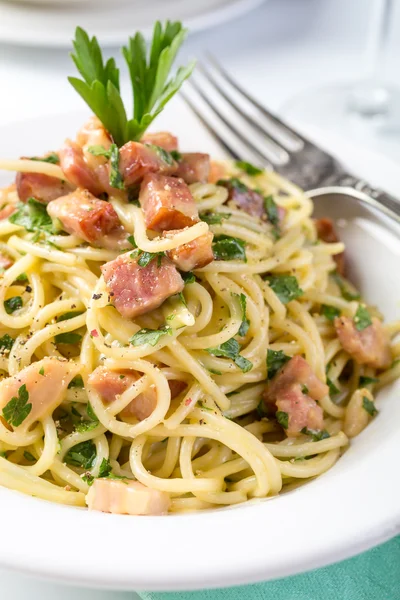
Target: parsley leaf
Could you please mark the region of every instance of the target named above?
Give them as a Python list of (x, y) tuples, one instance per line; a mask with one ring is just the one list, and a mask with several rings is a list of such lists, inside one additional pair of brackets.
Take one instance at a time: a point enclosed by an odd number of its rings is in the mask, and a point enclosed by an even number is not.
[(280, 224), (279, 216), (278, 207), (274, 200), (272, 195), (271, 195), (264, 198), (264, 206), (266, 214), (268, 219), (271, 223), (273, 225), (277, 228), (277, 232), (279, 233), (279, 222)]
[(10, 222), (25, 228), (28, 232), (44, 232), (49, 234), (54, 232), (53, 222), (47, 212), (46, 205), (39, 202), (33, 198), (29, 198), (27, 202), (19, 204), (16, 212), (9, 217)]
[(244, 161), (236, 161), (236, 164), (235, 162), (236, 167), (240, 169), (246, 173), (251, 176), (262, 174), (264, 170), (251, 164), (251, 163)]
[(321, 308), (321, 313), (325, 318), (331, 322), (333, 322), (336, 317), (340, 316), (341, 312), (338, 308), (332, 306), (326, 305), (322, 305)]
[(304, 427), (301, 431), (303, 434), (311, 436), (313, 441), (320, 441), (324, 439), (326, 439), (330, 437), (330, 435), (327, 430), (315, 430)]
[(180, 274), (186, 285), (196, 282), (196, 278), (194, 274), (191, 272), (181, 272), (180, 270)]
[(164, 335), (172, 335), (172, 329), (167, 325), (165, 325), (156, 330), (145, 328), (141, 329), (130, 338), (129, 343), (135, 346), (140, 346), (145, 344), (149, 344), (151, 346), (155, 346)]
[(375, 416), (378, 412), (377, 408), (375, 406), (374, 402), (370, 400), (366, 397), (364, 396), (363, 398), (362, 405), (365, 411), (371, 416)]
[(231, 213), (220, 213), (206, 212), (201, 214), (200, 215), (200, 219), (210, 225), (215, 224), (221, 224), (224, 219), (228, 219), (231, 217)]
[(57, 322), (60, 322), (71, 319), (84, 313), (82, 312), (84, 311), (71, 311), (66, 313), (65, 313), (57, 317)]
[(276, 417), (277, 421), (284, 429), (288, 429), (289, 421), (289, 416), (287, 412), (281, 411), (277, 411), (276, 413)]
[(88, 152), (95, 156), (102, 156), (108, 159), (111, 157), (111, 149), (107, 150), (104, 146), (100, 145), (93, 145), (95, 146), (91, 146), (88, 148)]
[(4, 406), (2, 413), (5, 420), (14, 427), (18, 427), (26, 418), (32, 410), (32, 404), (28, 403), (29, 397), (29, 393), (26, 388), (26, 384), (23, 384), (18, 391), (18, 397), (12, 397), (10, 401)]
[(344, 279), (336, 272), (331, 273), (331, 276), (339, 287), (342, 297), (348, 301), (356, 300), (360, 299), (360, 295), (357, 291), (353, 291), (347, 281)]
[(66, 333), (61, 333), (56, 335), (55, 338), (55, 342), (58, 344), (78, 344), (82, 339), (82, 335), (72, 332), (64, 332)]
[(239, 368), (245, 373), (251, 370), (253, 366), (251, 362), (244, 357), (239, 354), (241, 348), (238, 342), (233, 338), (216, 347), (205, 349), (208, 353), (217, 357), (226, 357), (232, 359)]
[(108, 476), (111, 472), (111, 467), (109, 459), (107, 459), (103, 458), (101, 464), (100, 463), (99, 473), (98, 477), (101, 478), (108, 477)]
[(23, 272), (17, 276), (15, 280), (17, 282), (26, 282), (28, 279), (27, 274), (24, 272)]
[(225, 187), (229, 189), (229, 188), (233, 188), (240, 192), (248, 192), (250, 188), (247, 187), (240, 179), (236, 178), (233, 178), (229, 179), (221, 179), (217, 181), (217, 185)]
[(104, 63), (101, 50), (96, 37), (90, 38), (82, 28), (77, 27), (73, 43), (74, 51), (71, 56), (82, 78), (68, 77), (69, 81), (100, 120), (117, 145), (121, 146), (129, 140), (140, 140), (146, 129), (190, 75), (194, 67), (193, 61), (188, 66), (179, 68), (174, 77), (168, 81), (168, 77), (176, 55), (186, 36), (186, 31), (180, 22), (171, 22), (167, 21), (163, 27), (159, 21), (155, 24), (149, 53), (147, 52), (145, 39), (139, 32), (129, 40), (128, 46), (123, 47), (123, 55), (128, 65), (134, 101), (133, 118), (129, 120), (120, 94), (119, 71), (113, 58)]
[(141, 267), (147, 267), (150, 263), (150, 262), (156, 258), (157, 258), (159, 268), (161, 265), (161, 261), (165, 254), (164, 252), (151, 253), (151, 252), (140, 251), (139, 260), (138, 258), (137, 264)]
[(354, 318), (354, 323), (357, 330), (361, 331), (373, 324), (372, 323), (371, 317), (366, 307), (360, 304), (359, 305)]
[(29, 160), (36, 161), (44, 162), (52, 164), (59, 164), (60, 160), (58, 155), (57, 154), (53, 152), (48, 155), (49, 156), (43, 157), (30, 157)]
[(359, 387), (361, 388), (367, 385), (374, 384), (372, 383), (377, 383), (380, 381), (379, 378), (373, 377), (364, 376), (360, 376), (359, 381)]
[(20, 309), (23, 305), (22, 297), (20, 296), (14, 296), (4, 302), (4, 307), (7, 314), (11, 314)]
[(71, 448), (66, 454), (63, 461), (70, 465), (86, 469), (90, 469), (92, 466), (96, 456), (96, 447), (92, 440), (87, 440), (76, 445)]
[(330, 397), (337, 395), (340, 391), (335, 385), (332, 380), (328, 377), (327, 378), (327, 384), (329, 388), (329, 393)]
[(240, 295), (235, 293), (231, 294), (239, 300), (242, 311), (242, 322), (238, 331), (238, 335), (242, 337), (244, 337), (246, 334), (248, 330), (250, 325), (250, 321), (248, 320), (246, 315), (247, 299), (246, 295), (242, 293)]
[(118, 189), (124, 189), (124, 185), (123, 178), (119, 170), (119, 162), (120, 158), (118, 146), (116, 144), (112, 144), (110, 148), (110, 172), (109, 181), (111, 186)]
[(267, 364), (268, 380), (272, 379), (277, 373), (292, 357), (285, 355), (283, 351), (276, 351), (268, 349), (267, 354)]
[(216, 260), (240, 260), (247, 261), (245, 250), (246, 243), (241, 239), (225, 235), (218, 235), (214, 237), (212, 245), (214, 256)]
[(170, 154), (175, 161), (180, 161), (182, 159), (182, 155), (179, 151), (175, 150), (172, 150), (170, 153)]
[(296, 277), (291, 275), (270, 275), (265, 278), (269, 283), (270, 286), (275, 293), (283, 304), (286, 304), (291, 301), (296, 299), (304, 294), (303, 290), (299, 287), (298, 282)]
[(165, 164), (169, 166), (173, 166), (174, 164), (174, 160), (170, 152), (169, 152), (160, 146), (152, 144), (148, 144), (146, 143), (145, 145), (158, 155), (158, 156)]
[(81, 375), (76, 375), (71, 381), (68, 386), (68, 389), (77, 388), (84, 388), (84, 383)]
[(0, 338), (0, 351), (11, 350), (15, 340), (7, 334), (6, 334)]
[(28, 451), (24, 451), (23, 455), (26, 460), (32, 462), (36, 461), (35, 457)]

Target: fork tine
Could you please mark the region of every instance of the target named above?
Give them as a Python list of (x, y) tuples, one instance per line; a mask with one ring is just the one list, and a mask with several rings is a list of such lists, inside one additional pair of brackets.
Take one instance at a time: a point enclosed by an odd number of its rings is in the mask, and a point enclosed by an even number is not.
[(197, 66), (209, 83), (215, 88), (228, 104), (232, 108), (248, 123), (258, 131), (262, 133), (268, 140), (269, 145), (273, 153), (275, 154), (278, 161), (281, 165), (288, 163), (290, 159), (289, 155), (285, 148), (281, 147), (286, 144), (281, 140), (278, 141), (276, 136), (270, 131), (267, 131), (265, 127), (262, 126), (260, 122), (247, 113), (243, 111), (235, 101), (225, 91), (214, 76), (204, 64), (198, 62)]
[(202, 124), (213, 137), (217, 142), (226, 152), (230, 157), (236, 160), (240, 159), (239, 155), (235, 151), (232, 147), (228, 145), (226, 141), (221, 137), (218, 134), (211, 126), (196, 107), (186, 94), (185, 94), (181, 88), (180, 95), (191, 110), (200, 121)]
[(220, 110), (209, 100), (194, 78), (192, 78), (189, 83), (196, 91), (208, 108), (210, 108), (212, 111), (225, 126), (234, 133), (234, 134), (246, 147), (250, 149), (253, 154), (259, 157), (265, 167), (272, 168), (270, 159), (262, 152), (250, 142), (248, 138), (243, 133), (224, 117)]
[(310, 143), (305, 138), (285, 123), (278, 117), (267, 109), (262, 105), (233, 79), (229, 73), (225, 70), (213, 55), (207, 54), (208, 58), (215, 68), (223, 78), (227, 82), (265, 117), (279, 127), (281, 131), (299, 143), (301, 143), (299, 150), (300, 150), (305, 142)]

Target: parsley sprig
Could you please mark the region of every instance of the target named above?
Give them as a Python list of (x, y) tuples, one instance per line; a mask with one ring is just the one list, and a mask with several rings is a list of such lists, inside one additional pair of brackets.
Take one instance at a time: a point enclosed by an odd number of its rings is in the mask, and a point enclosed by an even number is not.
[(28, 403), (29, 397), (29, 393), (24, 383), (18, 390), (18, 397), (12, 397), (10, 401), (4, 406), (2, 413), (5, 420), (14, 427), (18, 427), (28, 416), (32, 409), (32, 404)]
[(114, 58), (104, 62), (101, 49), (95, 36), (90, 38), (86, 31), (79, 27), (76, 30), (73, 42), (74, 51), (71, 56), (82, 78), (68, 77), (70, 83), (100, 120), (117, 145), (121, 146), (129, 140), (139, 140), (151, 123), (190, 75), (194, 67), (194, 62), (178, 69), (174, 77), (168, 78), (178, 51), (186, 36), (187, 30), (183, 28), (181, 23), (167, 21), (163, 26), (158, 20), (154, 27), (149, 53), (143, 35), (139, 32), (129, 39), (128, 45), (122, 48), (122, 53), (128, 66), (133, 94), (133, 118), (129, 119), (120, 94), (120, 73)]

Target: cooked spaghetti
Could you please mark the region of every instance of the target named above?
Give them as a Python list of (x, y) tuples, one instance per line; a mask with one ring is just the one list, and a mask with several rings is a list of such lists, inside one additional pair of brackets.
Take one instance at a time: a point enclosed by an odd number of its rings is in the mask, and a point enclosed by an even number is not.
[[(212, 162), (207, 154), (180, 154), (174, 135), (144, 133), (150, 113), (119, 125), (96, 104), (101, 121), (94, 117), (78, 133), (76, 141), (67, 140), (59, 151), (44, 156), (0, 162), (0, 168), (18, 172), (15, 183), (0, 192), (0, 485), (46, 500), (108, 512), (139, 515), (198, 510), (242, 503), (251, 498), (267, 498), (331, 469), (349, 443), (377, 415), (374, 393), (400, 375), (400, 345), (392, 340), (400, 330), (400, 322), (384, 325), (379, 310), (366, 304), (345, 276), (345, 250), (329, 219), (313, 219), (313, 203), (299, 188), (275, 174), (246, 163)], [(80, 31), (80, 46), (87, 44), (86, 60), (96, 44)], [(118, 85), (110, 63), (98, 77), (108, 76)], [(173, 84), (174, 92), (189, 72), (178, 71), (179, 84)], [(81, 73), (86, 73), (78, 54), (74, 59)], [(82, 95), (83, 82), (70, 80)], [(165, 98), (172, 89), (164, 76)], [(124, 53), (132, 70), (133, 53)], [(166, 24), (177, 35), (176, 24)]]

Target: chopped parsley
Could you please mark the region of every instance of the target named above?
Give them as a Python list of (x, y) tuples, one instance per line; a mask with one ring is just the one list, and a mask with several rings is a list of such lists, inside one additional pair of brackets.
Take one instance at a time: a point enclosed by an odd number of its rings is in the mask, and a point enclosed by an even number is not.
[(240, 179), (236, 178), (232, 178), (226, 180), (222, 179), (217, 181), (217, 185), (222, 186), (228, 188), (232, 188), (240, 192), (245, 193), (252, 190), (245, 185)]
[(0, 338), (0, 351), (11, 350), (15, 340), (7, 334), (6, 334)]
[(362, 405), (365, 411), (372, 417), (378, 413), (378, 411), (373, 401), (369, 400), (368, 398), (364, 396), (362, 400)]
[(32, 462), (34, 462), (36, 460), (34, 456), (28, 451), (24, 451), (23, 455), (26, 460)]
[(330, 437), (330, 435), (327, 430), (315, 430), (304, 427), (301, 431), (302, 434), (308, 435), (312, 437), (312, 441), (320, 441), (324, 439), (326, 439)]
[(93, 145), (88, 148), (88, 152), (95, 156), (102, 156), (108, 159), (110, 159), (111, 155), (111, 148), (107, 150), (104, 146), (100, 145)]
[(238, 238), (225, 235), (218, 235), (214, 237), (212, 247), (215, 260), (241, 260), (247, 262), (245, 249), (246, 243), (242, 240)]
[(44, 367), (41, 367), (40, 371), (39, 369), (39, 373), (42, 377), (43, 376), (45, 375), (44, 368)]
[(340, 393), (340, 391), (329, 377), (327, 377), (327, 384), (329, 389), (329, 393), (330, 397), (334, 396)]
[(169, 166), (173, 166), (174, 164), (174, 160), (170, 152), (169, 152), (160, 146), (153, 144), (148, 144), (146, 143), (145, 145), (158, 155), (158, 156), (165, 164)]
[(22, 203), (18, 205), (18, 209), (9, 217), (9, 221), (14, 224), (23, 227), (30, 232), (43, 232), (46, 234), (54, 233), (54, 228), (52, 220), (47, 212), (46, 205), (39, 202), (34, 198), (29, 198), (27, 203)]
[(219, 371), (215, 369), (209, 368), (207, 369), (209, 373), (216, 375), (222, 375), (222, 372)]
[(137, 248), (137, 243), (136, 245), (135, 239), (133, 235), (129, 235), (127, 238), (128, 242), (134, 247), (132, 248)]
[(92, 466), (96, 456), (96, 447), (92, 440), (87, 440), (76, 445), (69, 449), (64, 458), (64, 462), (72, 466), (80, 467), (86, 469), (90, 469)]
[(28, 393), (25, 383), (18, 389), (18, 397), (12, 397), (10, 401), (4, 406), (2, 413), (5, 420), (14, 427), (18, 427), (28, 416), (32, 409), (32, 404), (28, 403), (29, 397), (29, 391)]
[(267, 354), (267, 371), (269, 380), (273, 378), (278, 372), (292, 357), (285, 355), (283, 351), (276, 351), (268, 349)]
[(148, 252), (141, 251), (138, 259), (137, 264), (141, 267), (147, 267), (150, 263), (153, 260), (157, 258), (158, 268), (159, 266), (160, 268), (162, 259), (165, 255), (165, 253), (163, 252), (152, 253)]
[(151, 346), (155, 346), (164, 335), (172, 335), (172, 329), (167, 325), (165, 325), (156, 330), (145, 328), (141, 329), (130, 338), (129, 343), (135, 346), (140, 346), (145, 344), (149, 344)]
[(118, 146), (116, 144), (112, 144), (110, 148), (110, 170), (109, 181), (111, 186), (118, 189), (124, 189), (124, 185), (123, 178), (119, 170), (119, 162), (120, 158)]
[(216, 347), (205, 349), (208, 353), (217, 357), (224, 357), (232, 359), (237, 366), (245, 373), (251, 370), (253, 366), (251, 362), (244, 357), (240, 355), (240, 350), (241, 348), (238, 342), (233, 338)]
[(76, 344), (80, 343), (82, 339), (82, 335), (78, 334), (74, 332), (64, 332), (66, 333), (61, 333), (56, 335), (55, 338), (55, 342), (58, 344)]
[(274, 234), (276, 238), (280, 238), (280, 223), (278, 207), (274, 200), (272, 195), (271, 195), (264, 198), (264, 204), (265, 212), (269, 221), (274, 227)]
[(379, 378), (373, 377), (364, 376), (360, 376), (359, 381), (359, 387), (361, 388), (368, 385), (372, 384), (377, 383), (380, 381)]
[(76, 375), (71, 381), (68, 386), (68, 389), (77, 388), (84, 388), (84, 383), (81, 375)]
[(240, 295), (235, 293), (231, 294), (239, 300), (242, 312), (242, 322), (238, 331), (238, 335), (242, 337), (246, 335), (250, 325), (250, 321), (248, 320), (246, 315), (247, 299), (246, 295), (242, 293)]
[(360, 304), (359, 303), (354, 319), (354, 323), (357, 330), (361, 331), (372, 325), (371, 317), (366, 307)]
[(228, 219), (231, 217), (231, 213), (220, 213), (206, 212), (201, 214), (200, 215), (200, 219), (210, 225), (217, 224), (221, 224), (224, 219)]
[(17, 276), (15, 280), (17, 282), (26, 282), (28, 279), (27, 274), (24, 272), (23, 272)]
[(196, 278), (194, 274), (193, 273), (189, 271), (190, 272), (180, 272), (180, 274), (186, 285), (196, 282)]
[(261, 419), (265, 417), (269, 414), (266, 410), (266, 408), (265, 404), (263, 400), (260, 400), (259, 404), (257, 405), (257, 409), (256, 409), (259, 419)]
[(244, 161), (236, 161), (235, 166), (240, 169), (246, 173), (251, 176), (261, 175), (264, 171), (264, 170), (251, 164), (251, 163)]
[(356, 291), (354, 292), (349, 286), (348, 282), (344, 279), (335, 271), (331, 275), (331, 276), (339, 287), (342, 297), (348, 301), (356, 300), (360, 299), (360, 294)]
[(264, 278), (268, 281), (271, 288), (275, 293), (281, 302), (285, 304), (300, 297), (305, 292), (300, 288), (296, 277), (292, 275), (271, 275)]
[(55, 153), (50, 153), (48, 156), (44, 157), (30, 157), (29, 160), (35, 161), (44, 162), (52, 164), (59, 164), (60, 160), (58, 155)]
[(179, 161), (182, 159), (182, 154), (178, 151), (176, 150), (172, 150), (170, 153), (171, 157), (176, 161), (178, 162)]
[(321, 308), (321, 313), (325, 318), (331, 322), (333, 322), (336, 317), (340, 316), (341, 312), (338, 308), (332, 306), (326, 305), (322, 305)]
[(22, 297), (20, 296), (14, 296), (4, 302), (4, 307), (7, 314), (11, 314), (15, 312), (17, 310), (21, 309), (23, 305)]
[(84, 311), (71, 311), (66, 313), (65, 313), (57, 317), (57, 322), (60, 322), (71, 319), (84, 313), (82, 312)]
[(288, 429), (289, 421), (289, 416), (287, 412), (281, 411), (277, 411), (276, 413), (276, 417), (277, 421), (284, 429)]

